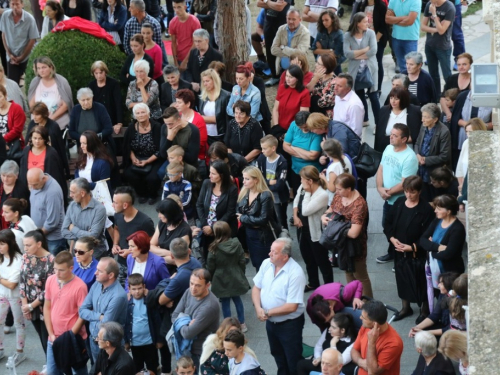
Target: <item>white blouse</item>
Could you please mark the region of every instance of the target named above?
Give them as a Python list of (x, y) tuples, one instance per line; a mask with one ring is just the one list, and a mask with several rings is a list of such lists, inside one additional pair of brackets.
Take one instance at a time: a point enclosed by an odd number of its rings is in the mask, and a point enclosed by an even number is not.
[(386, 135), (389, 136), (395, 124), (400, 123), (407, 125), (407, 109), (403, 109), (399, 115), (394, 114), (392, 110), (386, 127)]

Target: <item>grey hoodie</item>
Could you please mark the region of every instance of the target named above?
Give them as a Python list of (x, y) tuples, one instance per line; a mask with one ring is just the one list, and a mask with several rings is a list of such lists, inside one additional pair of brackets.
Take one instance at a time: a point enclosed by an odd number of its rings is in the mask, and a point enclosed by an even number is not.
[[(260, 367), (260, 365), (257, 359), (247, 353), (246, 352), (238, 368), (236, 373), (233, 375), (256, 375), (265, 374)], [(230, 370), (234, 367), (235, 363), (235, 359), (233, 358), (229, 360), (229, 368)], [(232, 375), (231, 371), (230, 372)]]

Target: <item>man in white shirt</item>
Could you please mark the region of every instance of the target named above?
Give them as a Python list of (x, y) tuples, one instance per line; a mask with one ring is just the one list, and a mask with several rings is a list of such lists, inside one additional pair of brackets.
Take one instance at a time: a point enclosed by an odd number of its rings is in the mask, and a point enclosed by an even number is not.
[(311, 47), (317, 35), (317, 23), (322, 12), (328, 9), (336, 13), (339, 6), (339, 0), (306, 0), (303, 9), (302, 20), (309, 23), (309, 29), (311, 41)]
[(287, 238), (279, 238), (272, 243), (269, 258), (265, 260), (253, 280), (255, 285), (252, 290), (252, 300), (259, 320), (266, 323), (266, 329), (271, 353), (275, 359), (278, 368), (277, 375), (294, 375), (297, 371), (297, 363), (302, 357), (302, 332), (304, 324), (304, 290), (306, 282), (305, 275), (300, 265), (291, 257), (292, 241)]
[(353, 77), (346, 73), (342, 73), (337, 76), (334, 92), (336, 96), (335, 99), (335, 104), (333, 120), (342, 122), (347, 124), (361, 139), (362, 135), (364, 116), (364, 108), (360, 99), (352, 89), (354, 84)]

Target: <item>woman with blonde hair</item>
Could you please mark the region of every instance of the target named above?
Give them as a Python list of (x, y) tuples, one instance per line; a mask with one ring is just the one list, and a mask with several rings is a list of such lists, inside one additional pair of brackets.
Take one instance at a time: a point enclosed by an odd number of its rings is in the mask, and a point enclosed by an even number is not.
[[(225, 354), (225, 350), (223, 345), (224, 339), (228, 332), (236, 329), (241, 330), (241, 326), (237, 319), (232, 317), (224, 319), (215, 333), (208, 336), (203, 344), (202, 353), (200, 359), (200, 374), (208, 375), (229, 374), (229, 367), (228, 365), (229, 359)], [(244, 352), (256, 358), (256, 353), (245, 344), (244, 348)]]
[(206, 124), (209, 143), (210, 144), (216, 141), (222, 141), (230, 118), (228, 116), (226, 110), (231, 95), (228, 91), (221, 89), (222, 82), (217, 72), (213, 69), (207, 69), (201, 73), (201, 93), (198, 105), (199, 111)]
[(459, 362), (459, 371), (461, 375), (469, 375), (469, 369), (467, 337), (466, 333), (461, 331), (455, 330), (447, 330), (441, 337), (439, 343), (439, 347), (438, 351), (446, 357), (452, 360)]
[(303, 258), (305, 262), (308, 276), (308, 283), (305, 287), (305, 292), (311, 291), (320, 286), (318, 267), (322, 273), (324, 284), (333, 283), (333, 272), (328, 255), (328, 250), (322, 246), (319, 242), (321, 235), (321, 217), (325, 210), (328, 204), (328, 196), (326, 182), (320, 178), (320, 174), (317, 168), (313, 166), (304, 166), (300, 172), (301, 184), (298, 190), (293, 203), (293, 211), (294, 225), (298, 228), (299, 247)]
[(237, 216), (239, 221), (245, 229), (247, 247), (249, 252), (252, 264), (258, 272), (263, 261), (269, 257), (269, 250), (272, 243), (281, 232), (281, 228), (277, 221), (277, 219), (274, 209), (274, 198), (272, 193), (267, 186), (266, 181), (260, 170), (256, 167), (251, 166), (243, 169), (243, 187), (239, 195), (238, 200)]

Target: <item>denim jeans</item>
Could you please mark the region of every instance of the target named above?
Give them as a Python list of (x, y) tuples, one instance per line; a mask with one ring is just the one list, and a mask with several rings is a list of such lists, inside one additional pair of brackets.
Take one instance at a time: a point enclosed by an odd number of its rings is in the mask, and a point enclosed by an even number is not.
[(226, 318), (231, 317), (231, 309), (230, 304), (231, 300), (233, 300), (236, 310), (239, 322), (242, 324), (245, 323), (244, 307), (240, 296), (236, 296), (234, 297), (230, 297), (220, 298), (220, 300), (222, 308), (223, 317)]
[(268, 320), (266, 323), (266, 329), (271, 353), (274, 358), (278, 368), (277, 375), (295, 375), (298, 361), (302, 358), (302, 333), (304, 325), (304, 316), (303, 314), (296, 318), (277, 323), (274, 323)]
[(48, 245), (48, 249), (47, 249), (51, 254), (55, 256), (62, 251), (67, 250), (68, 248), (67, 240), (65, 239), (61, 239), (57, 240), (47, 240)]
[[(64, 375), (64, 372), (59, 370), (56, 365), (53, 350), (52, 344), (49, 340), (47, 343), (47, 359), (46, 368), (47, 372), (46, 373), (50, 375)], [(78, 369), (74, 369), (72, 368), (73, 375), (88, 375), (87, 365), (84, 366)]]
[(445, 50), (433, 48), (426, 45), (425, 48), (425, 52), (428, 64), (429, 73), (433, 79), (436, 90), (436, 93), (441, 94), (441, 83), (439, 69), (439, 65), (442, 71), (445, 82), (451, 74), (451, 55), (452, 49)]
[(461, 54), (465, 52), (465, 46), (464, 37), (462, 29), (462, 15), (461, 4), (455, 5), (456, 11), (452, 32), (453, 50), (453, 55), (455, 59)]
[(392, 37), (392, 48), (396, 56), (397, 62), (402, 74), (403, 73), (407, 74), (405, 55), (409, 53), (409, 52), (413, 52), (418, 50), (418, 40), (400, 40)]
[(269, 254), (273, 239), (266, 237), (262, 229), (257, 229), (246, 226), (246, 240), (251, 262), (255, 268), (257, 272), (258, 272), (262, 263), (265, 259), (269, 258)]

